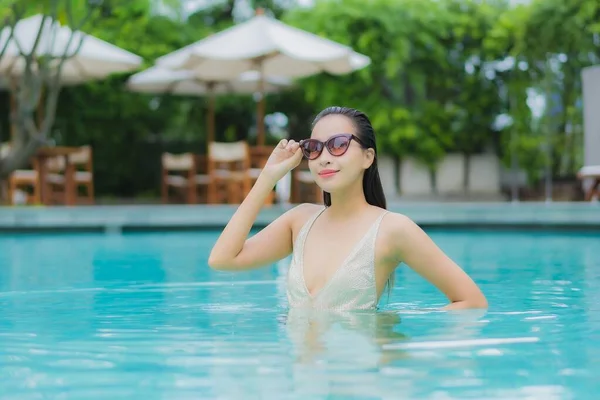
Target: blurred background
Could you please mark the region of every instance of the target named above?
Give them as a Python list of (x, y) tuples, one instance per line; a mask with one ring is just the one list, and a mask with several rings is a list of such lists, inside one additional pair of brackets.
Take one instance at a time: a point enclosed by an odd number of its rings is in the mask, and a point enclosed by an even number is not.
[[(323, 73), (295, 80), (289, 88), (265, 95), (265, 145), (273, 145), (284, 136), (298, 140), (309, 136), (311, 119), (325, 106), (342, 105), (361, 109), (369, 115), (376, 130), (381, 160), (381, 173), (389, 199), (494, 200), (584, 200), (586, 191), (576, 173), (584, 166), (584, 123), (582, 71), (600, 62), (600, 5), (597, 0), (486, 0), (133, 0), (96, 2), (97, 12), (81, 27), (83, 31), (141, 57), (144, 63), (134, 72), (114, 74), (105, 79), (61, 87), (55, 118), (47, 134), (55, 146), (90, 146), (93, 150), (93, 178), (96, 203), (123, 202), (149, 203), (161, 201), (161, 154), (207, 154), (209, 102), (208, 96), (137, 92), (126, 87), (131, 74), (152, 66), (158, 58), (232, 26), (252, 19), (261, 8), (268, 17), (345, 45), (370, 58), (370, 65), (342, 76)], [(257, 144), (257, 94), (222, 93), (214, 98), (214, 140), (224, 142), (246, 141), (250, 146)], [(0, 134), (0, 142), (10, 142), (10, 90), (0, 91)], [(24, 17), (46, 11), (48, 2), (31, 0), (23, 4)], [(4, 16), (14, 13), (5, 0)], [(57, 11), (62, 23), (67, 23), (64, 11)]]

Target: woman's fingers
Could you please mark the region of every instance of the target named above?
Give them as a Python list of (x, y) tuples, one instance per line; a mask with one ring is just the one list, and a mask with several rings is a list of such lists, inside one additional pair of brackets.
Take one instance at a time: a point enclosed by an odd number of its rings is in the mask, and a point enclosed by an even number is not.
[(287, 145), (287, 149), (292, 152), (296, 152), (295, 151), (299, 146), (299, 145), (296, 141), (292, 140), (290, 140)]
[(299, 148), (299, 143), (292, 139), (288, 140), (289, 139), (282, 139), (277, 146), (277, 147), (290, 153), (290, 155), (294, 155), (297, 151)]

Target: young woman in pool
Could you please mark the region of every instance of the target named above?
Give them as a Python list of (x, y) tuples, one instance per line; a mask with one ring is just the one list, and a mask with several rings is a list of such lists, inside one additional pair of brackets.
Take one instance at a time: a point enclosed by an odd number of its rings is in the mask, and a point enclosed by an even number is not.
[[(422, 229), (406, 216), (388, 211), (377, 167), (377, 153), (374, 130), (367, 116), (360, 111), (343, 107), (328, 107), (314, 119), (311, 138), (299, 142), (283, 140), (276, 147), (252, 189), (232, 217), (212, 249), (209, 259), (210, 268), (219, 270), (240, 271), (271, 264), (293, 253), (287, 280), (287, 293), (290, 306), (335, 310), (374, 309), (399, 263), (405, 263), (446, 295), (450, 302), (444, 309), (487, 308), (487, 301), (479, 288), (465, 272), (442, 252)], [(317, 184), (324, 192), (324, 207), (316, 204), (302, 204), (286, 212), (254, 236), (248, 237), (253, 224), (265, 200), (277, 182), (300, 163), (304, 155), (308, 160), (309, 168)]]

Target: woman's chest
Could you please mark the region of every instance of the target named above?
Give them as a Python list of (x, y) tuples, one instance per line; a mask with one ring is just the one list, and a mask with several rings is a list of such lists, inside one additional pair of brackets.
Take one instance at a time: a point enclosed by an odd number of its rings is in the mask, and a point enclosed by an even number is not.
[(328, 273), (336, 271), (354, 253), (361, 251), (367, 239), (365, 232), (344, 230), (329, 230), (324, 232), (315, 232), (307, 237), (302, 248), (302, 259), (307, 269), (314, 269), (324, 273)]
[(320, 292), (323, 288), (333, 285), (341, 285), (349, 289), (354, 286), (358, 288), (376, 287), (378, 292), (384, 287), (389, 276), (389, 267), (390, 251), (387, 238), (373, 229), (358, 231), (343, 231), (312, 235), (307, 238), (302, 248), (298, 249), (301, 253), (297, 255), (297, 262), (301, 268), (299, 272), (309, 294), (314, 295)]

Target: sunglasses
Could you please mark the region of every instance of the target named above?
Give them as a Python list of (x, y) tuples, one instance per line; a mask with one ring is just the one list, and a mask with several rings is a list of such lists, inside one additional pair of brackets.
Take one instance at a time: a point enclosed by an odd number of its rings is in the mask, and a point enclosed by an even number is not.
[(324, 148), (326, 148), (330, 154), (337, 157), (345, 154), (349, 147), (352, 140), (356, 140), (362, 147), (367, 147), (358, 137), (352, 134), (338, 134), (329, 138), (327, 141), (323, 142), (316, 139), (306, 139), (299, 142), (300, 147), (305, 157), (309, 160), (314, 160), (320, 156)]

